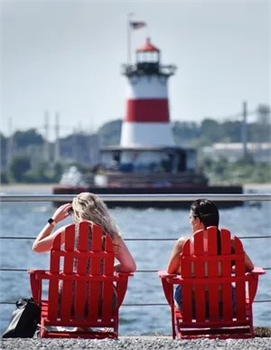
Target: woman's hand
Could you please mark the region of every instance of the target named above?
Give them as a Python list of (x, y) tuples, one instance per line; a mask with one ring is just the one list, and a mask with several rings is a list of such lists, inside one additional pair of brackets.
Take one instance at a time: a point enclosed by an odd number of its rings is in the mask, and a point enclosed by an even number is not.
[(69, 216), (69, 211), (72, 207), (72, 205), (71, 203), (67, 203), (63, 205), (62, 205), (57, 209), (56, 210), (52, 217), (53, 220), (57, 223), (65, 219)]

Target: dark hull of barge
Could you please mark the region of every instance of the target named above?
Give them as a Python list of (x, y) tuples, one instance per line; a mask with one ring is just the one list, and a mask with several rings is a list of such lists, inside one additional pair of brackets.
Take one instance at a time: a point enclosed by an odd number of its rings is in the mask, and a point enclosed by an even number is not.
[[(197, 194), (198, 198), (203, 197), (207, 197), (214, 194), (219, 195), (228, 194), (243, 194), (243, 187), (240, 185), (233, 185), (221, 186), (217, 185), (186, 187), (163, 187), (159, 188), (151, 187), (105, 187), (91, 186), (87, 187), (73, 186), (62, 186), (60, 185), (53, 188), (53, 194), (67, 194), (74, 195), (85, 191), (94, 193), (100, 195), (141, 195), (166, 194), (170, 195), (175, 194)], [(109, 201), (104, 200), (109, 208), (122, 207), (129, 207), (141, 209), (144, 208), (159, 208), (163, 209), (167, 208), (174, 209), (189, 209), (189, 206), (193, 200), (187, 201), (154, 201), (150, 199), (150, 201), (123, 201), (119, 200)], [(231, 208), (244, 205), (242, 201), (221, 201), (214, 201), (219, 208)], [(59, 205), (59, 202), (54, 204)]]

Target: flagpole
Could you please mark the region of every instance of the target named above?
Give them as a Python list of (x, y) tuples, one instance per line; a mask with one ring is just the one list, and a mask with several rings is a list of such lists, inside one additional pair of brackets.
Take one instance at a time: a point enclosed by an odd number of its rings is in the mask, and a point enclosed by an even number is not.
[(130, 20), (131, 22), (131, 17), (133, 14), (134, 13), (130, 13), (128, 14), (127, 29), (127, 65), (130, 65), (131, 63), (131, 27)]
[(151, 38), (151, 34), (150, 29), (148, 25), (146, 25), (146, 32), (147, 38)]

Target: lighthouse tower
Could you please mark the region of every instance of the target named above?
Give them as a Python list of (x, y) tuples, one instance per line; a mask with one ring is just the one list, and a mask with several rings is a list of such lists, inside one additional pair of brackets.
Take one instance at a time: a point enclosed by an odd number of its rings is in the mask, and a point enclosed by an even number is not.
[(176, 67), (172, 65), (161, 65), (161, 52), (148, 38), (145, 44), (136, 50), (136, 63), (124, 65), (123, 73), (127, 79), (126, 94), (126, 114), (122, 123), (121, 138), (119, 145), (105, 147), (100, 150), (102, 163), (107, 172), (107, 182), (116, 186), (121, 186), (150, 187), (174, 185), (179, 181), (183, 184), (188, 178), (191, 182), (191, 173), (196, 171), (196, 154), (194, 150), (185, 149), (175, 144), (170, 123), (168, 91), (168, 78), (175, 73)]
[(148, 37), (146, 43), (141, 47), (136, 50), (136, 62), (134, 66), (130, 64), (124, 65), (124, 74), (127, 78), (126, 97), (126, 114), (122, 124), (121, 139), (120, 146), (125, 148), (134, 147), (170, 147), (175, 146), (170, 126), (169, 104), (168, 97), (168, 78), (175, 73), (176, 67), (172, 65), (161, 65), (161, 51), (151, 43)]

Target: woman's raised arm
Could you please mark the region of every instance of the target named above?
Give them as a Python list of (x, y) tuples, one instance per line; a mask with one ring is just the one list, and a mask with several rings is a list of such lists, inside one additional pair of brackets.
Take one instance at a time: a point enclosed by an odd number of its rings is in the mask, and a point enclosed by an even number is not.
[(64, 232), (67, 225), (63, 226), (54, 232), (52, 233), (53, 229), (57, 223), (63, 220), (69, 216), (69, 210), (72, 206), (70, 202), (66, 204), (62, 205), (58, 208), (57, 208), (52, 217), (48, 221), (48, 222), (44, 227), (39, 233), (36, 238), (32, 246), (32, 250), (39, 253), (45, 252), (50, 250), (52, 245), (53, 240), (58, 234), (62, 234), (62, 235), (61, 239), (63, 244), (65, 237)]

